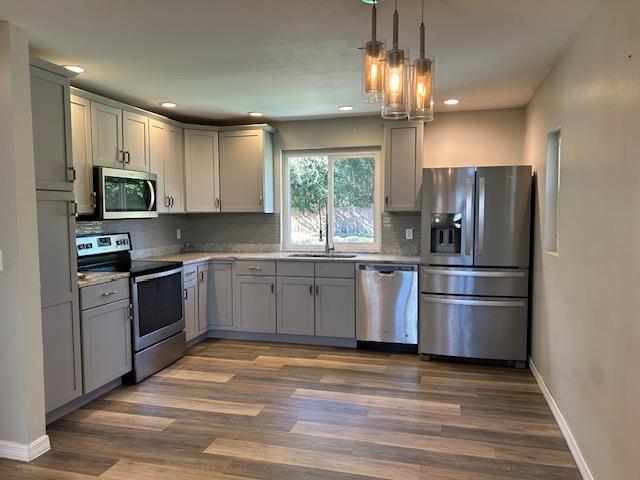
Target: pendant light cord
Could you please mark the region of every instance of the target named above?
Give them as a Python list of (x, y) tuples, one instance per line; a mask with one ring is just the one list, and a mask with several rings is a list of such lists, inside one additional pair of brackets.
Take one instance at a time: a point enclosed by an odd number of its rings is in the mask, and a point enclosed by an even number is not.
[(420, 58), (423, 59), (425, 58), (425, 35), (424, 14), (424, 0), (422, 0), (421, 22), (420, 29)]

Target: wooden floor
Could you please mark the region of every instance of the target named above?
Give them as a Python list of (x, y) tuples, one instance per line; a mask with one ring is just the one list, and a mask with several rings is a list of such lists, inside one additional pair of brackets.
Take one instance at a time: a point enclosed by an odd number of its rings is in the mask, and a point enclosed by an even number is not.
[(226, 480), (364, 480), (368, 479), (433, 480), (581, 479), (564, 440), (530, 372), (505, 368), (420, 361), (416, 355), (380, 353), (369, 351), (211, 339), (189, 349), (187, 357), (136, 386), (121, 387), (47, 427), (53, 449), (30, 464), (0, 460), (0, 479), (16, 479), (199, 480), (203, 479)]

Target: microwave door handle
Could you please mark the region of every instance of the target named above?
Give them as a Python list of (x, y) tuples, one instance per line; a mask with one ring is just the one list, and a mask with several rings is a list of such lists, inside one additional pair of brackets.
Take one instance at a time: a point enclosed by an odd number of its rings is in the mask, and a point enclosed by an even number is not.
[(153, 182), (147, 180), (147, 183), (149, 187), (150, 195), (150, 202), (148, 207), (148, 211), (152, 211), (155, 204), (155, 194)]

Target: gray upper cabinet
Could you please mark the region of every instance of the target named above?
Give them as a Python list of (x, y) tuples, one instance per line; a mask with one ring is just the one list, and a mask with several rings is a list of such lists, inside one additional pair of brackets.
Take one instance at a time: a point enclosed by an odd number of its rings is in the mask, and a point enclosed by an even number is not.
[(89, 214), (93, 213), (95, 206), (95, 195), (93, 187), (92, 152), (91, 117), (91, 104), (90, 100), (71, 94), (70, 103), (73, 167), (75, 168), (77, 177), (74, 189), (75, 197), (78, 207), (78, 214)]
[(125, 168), (137, 171), (149, 171), (150, 167), (150, 163), (149, 158), (150, 154), (149, 139), (149, 120), (146, 116), (124, 110), (122, 117), (123, 126), (122, 128), (123, 138), (124, 160)]
[(422, 177), (421, 173), (423, 161), (423, 122), (393, 122), (385, 125), (385, 211), (420, 211), (420, 202)]
[(45, 402), (46, 411), (49, 412), (80, 396), (82, 392), (81, 345), (77, 281), (76, 274), (75, 225), (73, 192), (38, 191), (36, 195), (38, 228), (41, 292), (42, 322), (44, 356)]
[(205, 130), (184, 130), (184, 137), (186, 212), (220, 212), (219, 175), (218, 132)]
[(220, 132), (219, 139), (220, 173), (220, 189), (222, 212), (256, 212), (273, 213), (274, 209), (273, 186), (273, 156), (272, 135), (269, 131), (262, 129), (249, 129)]
[(165, 183), (166, 153), (167, 145), (167, 140), (166, 125), (156, 120), (149, 120), (149, 127), (150, 161), (150, 172), (157, 175), (156, 191), (157, 199), (157, 208), (159, 213), (165, 213), (169, 211), (170, 205), (170, 201), (169, 196), (166, 192)]
[(355, 288), (353, 279), (337, 278), (316, 278), (315, 323), (315, 334), (319, 336), (349, 338), (355, 338)]
[(43, 190), (72, 191), (75, 177), (73, 166), (71, 147), (70, 110), (70, 95), (68, 78), (31, 65), (31, 96), (36, 187)]
[(122, 110), (114, 107), (91, 101), (91, 124), (93, 156), (93, 165), (97, 166), (115, 168), (123, 168), (125, 160), (123, 146)]
[(264, 333), (276, 333), (276, 278), (272, 276), (250, 276), (236, 275), (234, 286), (234, 318), (238, 330), (249, 332)]
[(184, 187), (182, 147), (182, 129), (154, 119), (149, 119), (150, 172), (157, 174), (157, 203), (159, 213), (175, 213), (184, 212)]
[(305, 335), (314, 335), (315, 331), (315, 311), (314, 302), (315, 298), (313, 277), (279, 277), (277, 279), (277, 333)]
[(127, 299), (105, 304), (97, 307), (82, 311), (81, 315), (82, 333), (82, 347), (84, 394), (89, 393), (131, 371), (132, 365), (132, 355), (130, 301)]

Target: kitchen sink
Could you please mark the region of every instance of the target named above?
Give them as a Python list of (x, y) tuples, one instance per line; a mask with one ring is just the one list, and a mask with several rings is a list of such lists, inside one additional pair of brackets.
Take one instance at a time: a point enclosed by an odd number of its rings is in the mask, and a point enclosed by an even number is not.
[(298, 258), (343, 258), (347, 259), (350, 258), (354, 258), (358, 255), (350, 254), (342, 254), (332, 253), (328, 254), (320, 253), (300, 253), (296, 254), (291, 254), (287, 257)]

